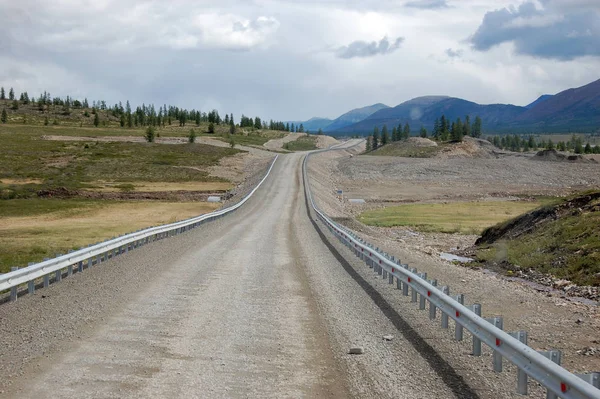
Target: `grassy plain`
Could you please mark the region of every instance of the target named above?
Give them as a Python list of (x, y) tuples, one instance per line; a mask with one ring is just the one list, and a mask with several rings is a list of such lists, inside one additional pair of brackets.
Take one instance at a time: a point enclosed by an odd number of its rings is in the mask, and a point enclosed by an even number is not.
[(409, 204), (366, 211), (359, 216), (358, 220), (368, 225), (383, 227), (390, 227), (401, 226), (410, 227), (423, 232), (435, 232), (469, 234), (479, 234), (486, 228), (507, 220), (540, 206), (542, 202), (502, 201), (490, 201), (488, 202), (464, 202), (421, 204)]
[(11, 266), (25, 266), (30, 262), (38, 262), (47, 257), (53, 257), (59, 253), (65, 253), (70, 249), (75, 249), (119, 235), (135, 231), (139, 229), (182, 220), (215, 210), (220, 204), (196, 202), (183, 202), (175, 203), (152, 201), (141, 202), (137, 201), (112, 201), (33, 199), (0, 200), (0, 273), (9, 271)]

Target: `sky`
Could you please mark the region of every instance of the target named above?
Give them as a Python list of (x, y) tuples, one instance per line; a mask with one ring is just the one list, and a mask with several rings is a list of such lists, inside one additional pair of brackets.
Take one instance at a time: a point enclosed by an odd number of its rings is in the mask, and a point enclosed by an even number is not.
[(0, 0), (0, 86), (37, 96), (45, 90), (56, 96), (106, 100), (109, 104), (129, 100), (133, 104), (174, 105), (190, 109), (210, 110), (278, 120), (305, 120), (315, 116), (334, 118), (354, 108), (381, 102), (393, 106), (422, 95), (449, 95), (481, 103), (510, 103), (524, 106), (543, 94), (552, 94), (600, 79), (600, 0), (223, 0), (217, 1), (195, 0)]

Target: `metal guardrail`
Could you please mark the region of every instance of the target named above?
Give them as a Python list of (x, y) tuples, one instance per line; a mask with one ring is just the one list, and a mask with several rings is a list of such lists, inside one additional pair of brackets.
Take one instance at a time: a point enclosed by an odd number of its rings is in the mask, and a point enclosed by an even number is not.
[(67, 276), (72, 274), (75, 265), (80, 273), (84, 270), (84, 266), (91, 267), (113, 257), (129, 251), (154, 241), (177, 235), (194, 228), (204, 223), (226, 215), (236, 210), (246, 203), (268, 177), (279, 156), (278, 154), (272, 162), (264, 177), (249, 194), (236, 204), (226, 208), (182, 221), (165, 225), (150, 228), (131, 233), (54, 258), (0, 275), (0, 292), (10, 289), (10, 300), (15, 301), (18, 295), (17, 288), (28, 282), (28, 292), (32, 294), (35, 290), (35, 280), (43, 277), (43, 284), (45, 288), (49, 285), (51, 273), (55, 274), (54, 282), (62, 280), (63, 270), (67, 269)]
[(416, 268), (411, 269), (358, 237), (355, 233), (331, 220), (316, 204), (313, 198), (308, 178), (307, 167), (308, 161), (313, 154), (329, 151), (339, 146), (334, 146), (329, 149), (316, 151), (307, 155), (303, 162), (303, 173), (305, 188), (310, 204), (318, 217), (337, 238), (384, 278), (389, 278), (389, 283), (393, 284), (395, 277), (398, 288), (402, 290), (403, 295), (408, 296), (411, 289), (411, 302), (416, 302), (419, 295), (419, 308), (424, 310), (429, 301), (429, 315), (432, 320), (436, 318), (437, 310), (441, 311), (441, 328), (448, 328), (448, 318), (455, 321), (455, 340), (463, 340), (463, 329), (469, 330), (473, 338), (473, 355), (481, 356), (481, 342), (491, 348), (494, 353), (494, 371), (498, 372), (502, 371), (502, 358), (505, 358), (518, 367), (517, 393), (527, 395), (527, 377), (531, 377), (547, 389), (547, 398), (582, 399), (600, 399), (600, 373), (574, 375), (554, 362), (560, 360), (560, 351), (537, 352), (526, 344), (527, 333), (523, 331), (508, 333), (502, 330), (502, 318), (485, 319), (481, 317), (481, 305), (475, 304), (470, 307), (464, 305), (464, 294), (454, 298), (449, 295), (449, 287), (437, 287), (437, 280), (427, 280), (426, 274), (417, 272)]

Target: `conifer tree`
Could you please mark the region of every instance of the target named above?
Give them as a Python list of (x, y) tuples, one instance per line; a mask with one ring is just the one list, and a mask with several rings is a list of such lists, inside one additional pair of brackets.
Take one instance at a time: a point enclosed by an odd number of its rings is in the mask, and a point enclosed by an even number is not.
[(382, 128), (381, 140), (381, 144), (382, 146), (387, 144), (389, 141), (389, 135), (387, 125), (384, 125)]
[(478, 116), (476, 117), (471, 130), (472, 130), (472, 136), (476, 138), (480, 138), (482, 134), (482, 119)]
[(375, 150), (379, 147), (379, 131), (378, 127), (375, 127), (374, 129), (372, 141), (372, 149)]
[(411, 129), (410, 131), (410, 126), (407, 122), (404, 126), (403, 131), (403, 138), (404, 140), (408, 140), (409, 137), (410, 139)]
[(145, 138), (147, 142), (152, 143), (155, 141), (155, 128), (152, 126), (148, 126), (145, 133)]
[(397, 127), (394, 126), (392, 132), (392, 141), (394, 142), (398, 141), (398, 131)]
[(99, 117), (99, 113), (97, 111), (95, 114), (93, 123), (95, 127), (98, 127), (100, 123)]
[(420, 131), (420, 137), (425, 138), (427, 138), (427, 129), (423, 126), (421, 126)]
[(0, 87), (0, 100), (5, 100), (6, 98), (5, 90), (4, 87)]
[(3, 108), (0, 119), (0, 121), (4, 124), (6, 123), (8, 118), (7, 116), (7, 112), (5, 108)]
[(11, 101), (15, 100), (15, 94), (13, 89), (11, 86), (9, 93), (9, 100)]

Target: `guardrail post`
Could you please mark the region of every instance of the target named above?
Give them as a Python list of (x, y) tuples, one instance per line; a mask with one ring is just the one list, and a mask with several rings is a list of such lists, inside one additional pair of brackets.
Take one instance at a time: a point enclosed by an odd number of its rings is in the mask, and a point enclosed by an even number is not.
[[(430, 320), (434, 320), (436, 317), (436, 307), (430, 299), (429, 304), (429, 314)], [(430, 280), (431, 285), (435, 286), (436, 288), (438, 283), (436, 279), (432, 279), (434, 280)]]
[(90, 257), (87, 262), (87, 265), (88, 269), (92, 267), (93, 265), (93, 259), (94, 258)]
[[(449, 316), (443, 311), (441, 311), (441, 328), (446, 329), (450, 328), (449, 327)], [(450, 291), (448, 286), (442, 286), (441, 290), (444, 294), (449, 295)]]
[[(73, 275), (73, 266), (71, 263), (67, 268), (68, 272), (67, 270), (67, 276), (69, 277)], [(68, 253), (72, 253), (73, 251), (74, 250), (69, 250)]]
[[(481, 356), (481, 340), (474, 335), (473, 336), (473, 356)], [(479, 304), (474, 304), (470, 307), (472, 311), (479, 316), (481, 316), (481, 305)]]
[[(455, 340), (458, 341), (462, 341), (463, 339), (463, 326), (461, 325), (457, 322), (455, 322)], [(464, 301), (465, 297), (464, 294), (460, 294), (455, 297), (456, 301), (462, 305), (464, 305)]]
[[(424, 295), (420, 293), (419, 298), (419, 309), (421, 310), (425, 310), (426, 308), (426, 299)], [(427, 280), (427, 273), (421, 273), (420, 276), (423, 280)]]
[[(16, 301), (18, 296), (18, 287), (16, 286), (10, 288), (10, 301)], [(18, 269), (18, 267), (11, 267), (11, 272), (13, 271), (17, 271)]]
[[(62, 280), (62, 270), (60, 269), (55, 271), (55, 282), (58, 282)], [(56, 257), (58, 257), (62, 256), (62, 254), (57, 254)]]
[(377, 267), (377, 272), (379, 276), (380, 274), (380, 277), (383, 273), (383, 269), (381, 265), (381, 260), (378, 260)]
[[(502, 372), (502, 356), (497, 350), (493, 350), (493, 368), (495, 372)], [(502, 317), (494, 317), (492, 318), (486, 318), (485, 320), (492, 324), (496, 327), (502, 330), (503, 328), (503, 321)], [(502, 344), (498, 339), (496, 345), (498, 346)]]
[[(561, 364), (562, 352), (558, 350), (550, 350), (548, 351), (537, 351), (537, 352), (559, 365)], [(554, 393), (549, 390), (547, 390), (546, 397), (546, 399), (558, 399), (558, 396)]]
[[(392, 273), (390, 271), (389, 276), (389, 284), (393, 284), (394, 280), (393, 282), (394, 277)], [(395, 263), (396, 263), (395, 258), (394, 256), (391, 256), (391, 261)], [(394, 270), (393, 268), (392, 270)]]
[[(416, 303), (417, 301), (417, 292), (415, 288), (416, 287), (411, 287), (411, 301), (412, 303)], [(412, 268), (411, 271), (414, 274), (419, 275), (421, 274), (417, 273), (417, 269), (416, 268)]]
[(381, 275), (382, 273), (382, 277), (384, 280), (388, 277), (388, 273), (387, 270), (384, 269), (382, 265), (380, 265), (382, 271)]
[(590, 384), (595, 387), (600, 389), (600, 372), (592, 372), (594, 373), (578, 374), (574, 374), (578, 377), (582, 379)]
[[(35, 292), (35, 282), (34, 280), (30, 280), (28, 283), (28, 294), (34, 294)], [(36, 263), (30, 262), (29, 261), (28, 266), (31, 266), (35, 264)]]
[[(47, 274), (43, 276), (43, 287), (45, 288), (49, 287), (49, 278), (50, 278), (49, 274)], [(49, 258), (44, 258), (43, 261), (45, 261), (49, 260)]]
[[(521, 395), (528, 395), (528, 376), (522, 369), (518, 368), (517, 373), (517, 393)], [(519, 331), (508, 334), (517, 339), (524, 344), (527, 345), (527, 331)]]
[[(409, 294), (409, 286), (406, 281), (402, 283), (402, 288), (403, 292), (402, 292), (404, 296), (408, 296)], [(408, 266), (409, 265), (405, 264), (401, 266), (408, 271)]]

